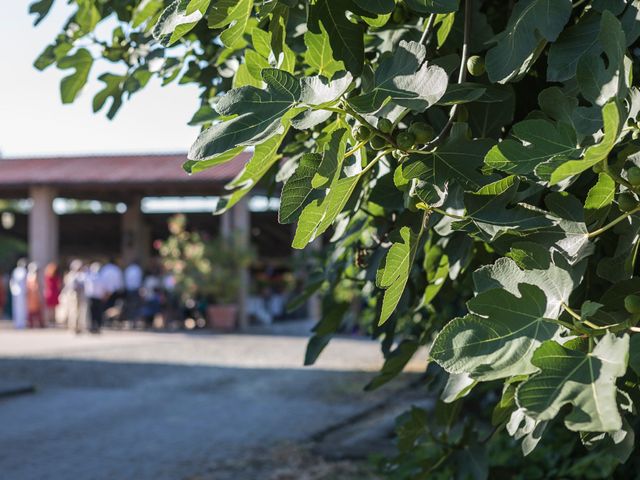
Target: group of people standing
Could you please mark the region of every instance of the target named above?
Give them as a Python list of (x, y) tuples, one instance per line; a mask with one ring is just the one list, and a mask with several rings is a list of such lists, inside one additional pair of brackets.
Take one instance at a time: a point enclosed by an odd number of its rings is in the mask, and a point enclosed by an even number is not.
[(97, 262), (87, 264), (80, 260), (74, 260), (70, 263), (68, 271), (63, 275), (58, 265), (54, 263), (49, 263), (41, 274), (37, 264), (20, 259), (11, 274), (9, 282), (9, 289), (11, 296), (11, 314), (15, 328), (42, 328), (49, 326), (64, 324), (77, 333), (87, 330), (94, 333), (100, 332), (103, 322), (109, 315), (110, 310), (117, 310), (117, 316), (124, 314), (134, 319), (142, 306), (140, 294), (143, 286), (144, 272), (137, 262), (130, 263), (123, 271), (113, 258), (104, 264)]
[(36, 262), (29, 263), (24, 259), (20, 259), (12, 273), (9, 283), (9, 289), (11, 296), (12, 319), (16, 328), (42, 328), (55, 320), (55, 311), (62, 286), (58, 268), (56, 264), (49, 264), (45, 269), (43, 277), (44, 283), (41, 289), (40, 278), (40, 272)]

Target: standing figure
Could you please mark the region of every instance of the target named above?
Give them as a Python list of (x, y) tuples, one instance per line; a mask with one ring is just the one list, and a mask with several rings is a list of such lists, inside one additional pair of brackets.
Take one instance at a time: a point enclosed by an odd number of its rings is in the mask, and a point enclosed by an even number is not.
[(51, 326), (55, 324), (55, 318), (56, 308), (59, 303), (59, 299), (62, 287), (62, 280), (59, 271), (58, 265), (54, 263), (50, 263), (45, 267), (44, 278), (45, 323)]
[(140, 291), (142, 287), (143, 279), (143, 271), (138, 262), (134, 260), (125, 268), (124, 272), (125, 300), (123, 316), (125, 320), (131, 320), (134, 326), (140, 312), (141, 304)]
[(85, 330), (87, 325), (87, 302), (84, 293), (84, 286), (85, 274), (83, 268), (83, 262), (77, 258), (70, 263), (70, 270), (65, 276), (63, 282), (62, 296), (64, 297), (65, 308), (68, 328), (72, 329), (78, 334)]
[(102, 266), (100, 273), (102, 284), (105, 290), (106, 299), (105, 310), (106, 318), (111, 321), (120, 321), (122, 310), (122, 293), (124, 289), (124, 281), (122, 269), (116, 263), (115, 259), (111, 258), (108, 263)]
[(28, 265), (28, 271), (26, 279), (27, 311), (28, 309), (28, 328), (44, 328), (45, 324), (43, 314), (43, 305), (42, 292), (40, 287), (39, 274), (37, 263), (33, 262)]
[(0, 272), (0, 318), (4, 318), (5, 310), (7, 306), (7, 291), (5, 279), (5, 275)]
[(93, 333), (100, 333), (104, 312), (105, 297), (106, 291), (103, 285), (100, 273), (101, 265), (99, 262), (93, 262), (90, 266), (84, 282), (85, 295), (89, 304), (90, 320), (90, 331)]
[(12, 318), (15, 328), (22, 329), (27, 327), (27, 290), (26, 286), (27, 272), (27, 263), (26, 259), (19, 259), (15, 268), (12, 273), (10, 281), (10, 288), (12, 299)]

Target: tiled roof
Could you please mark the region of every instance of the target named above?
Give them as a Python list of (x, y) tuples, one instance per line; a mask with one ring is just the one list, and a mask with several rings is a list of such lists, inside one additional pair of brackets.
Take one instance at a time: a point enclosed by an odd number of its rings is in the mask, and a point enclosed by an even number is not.
[(34, 185), (47, 185), (65, 187), (93, 185), (97, 186), (156, 185), (174, 185), (187, 186), (191, 184), (224, 184), (236, 176), (252, 154), (247, 152), (229, 162), (190, 176), (182, 168), (182, 163), (187, 159), (185, 154), (114, 155), (94, 156), (43, 157), (7, 159), (0, 159), (0, 188), (19, 188)]

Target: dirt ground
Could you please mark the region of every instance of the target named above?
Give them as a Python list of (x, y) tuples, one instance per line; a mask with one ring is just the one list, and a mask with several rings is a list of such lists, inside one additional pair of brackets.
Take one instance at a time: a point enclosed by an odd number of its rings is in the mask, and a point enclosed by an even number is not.
[(207, 472), (185, 480), (235, 480), (240, 478), (270, 480), (376, 480), (380, 478), (375, 473), (370, 463), (365, 459), (356, 461), (352, 460), (326, 461), (322, 456), (312, 453), (312, 446), (286, 443), (273, 448), (250, 452), (238, 458), (221, 462)]
[[(65, 331), (1, 331), (0, 336), (0, 380), (33, 385), (36, 393), (0, 399), (0, 471), (6, 480), (113, 480), (258, 480), (338, 480), (375, 479), (366, 462), (327, 461), (310, 447), (318, 434), (394, 399), (418, 374), (410, 374), (389, 386), (371, 393), (362, 392), (365, 384), (375, 375), (383, 360), (377, 343), (357, 338), (339, 338), (330, 345), (315, 367), (302, 368), (307, 335), (221, 335), (159, 334), (139, 332), (106, 332), (99, 336), (74, 336)], [(419, 371), (419, 361), (410, 369)]]

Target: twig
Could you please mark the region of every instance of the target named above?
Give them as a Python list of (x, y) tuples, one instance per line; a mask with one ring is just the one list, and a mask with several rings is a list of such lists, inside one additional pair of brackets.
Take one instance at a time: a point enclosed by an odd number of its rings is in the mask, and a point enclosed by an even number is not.
[(418, 43), (424, 43), (427, 47), (431, 40), (431, 33), (433, 29), (435, 22), (436, 14), (432, 14), (428, 18), (427, 22), (421, 37)]
[[(466, 65), (469, 55), (469, 49), (471, 26), (471, 14), (472, 0), (465, 0), (465, 8), (464, 29), (463, 42), (460, 66), (458, 76), (458, 84), (462, 83), (466, 80), (467, 70)], [(447, 122), (438, 135), (422, 149), (427, 149), (438, 144), (447, 133), (451, 127), (457, 113), (458, 105), (456, 104), (451, 109)]]
[(446, 211), (439, 208), (433, 207), (429, 207), (429, 210), (440, 214), (452, 218), (459, 220), (465, 220), (469, 217), (463, 216), (461, 216), (447, 212)]
[(344, 157), (345, 159), (353, 155), (364, 146), (365, 146), (368, 141), (369, 140), (365, 140), (360, 142), (350, 150), (346, 152)]
[(612, 171), (609, 167), (607, 160), (605, 159), (603, 162), (603, 172), (613, 179), (615, 182), (624, 186), (631, 190), (634, 190), (638, 187), (635, 187), (619, 175)]
[(382, 151), (374, 158), (374, 159), (369, 162), (359, 174), (361, 176), (363, 175), (373, 167), (377, 162), (381, 160), (381, 158), (390, 153), (393, 149), (387, 149)]
[(610, 328), (614, 325), (602, 326), (595, 324), (584, 318), (566, 304), (562, 303), (563, 309), (568, 313), (575, 319), (591, 328), (597, 330), (601, 330)]
[(588, 238), (592, 238), (597, 236), (605, 232), (627, 218), (632, 215), (640, 211), (640, 205), (618, 217), (609, 223), (602, 227), (592, 232), (587, 235)]

